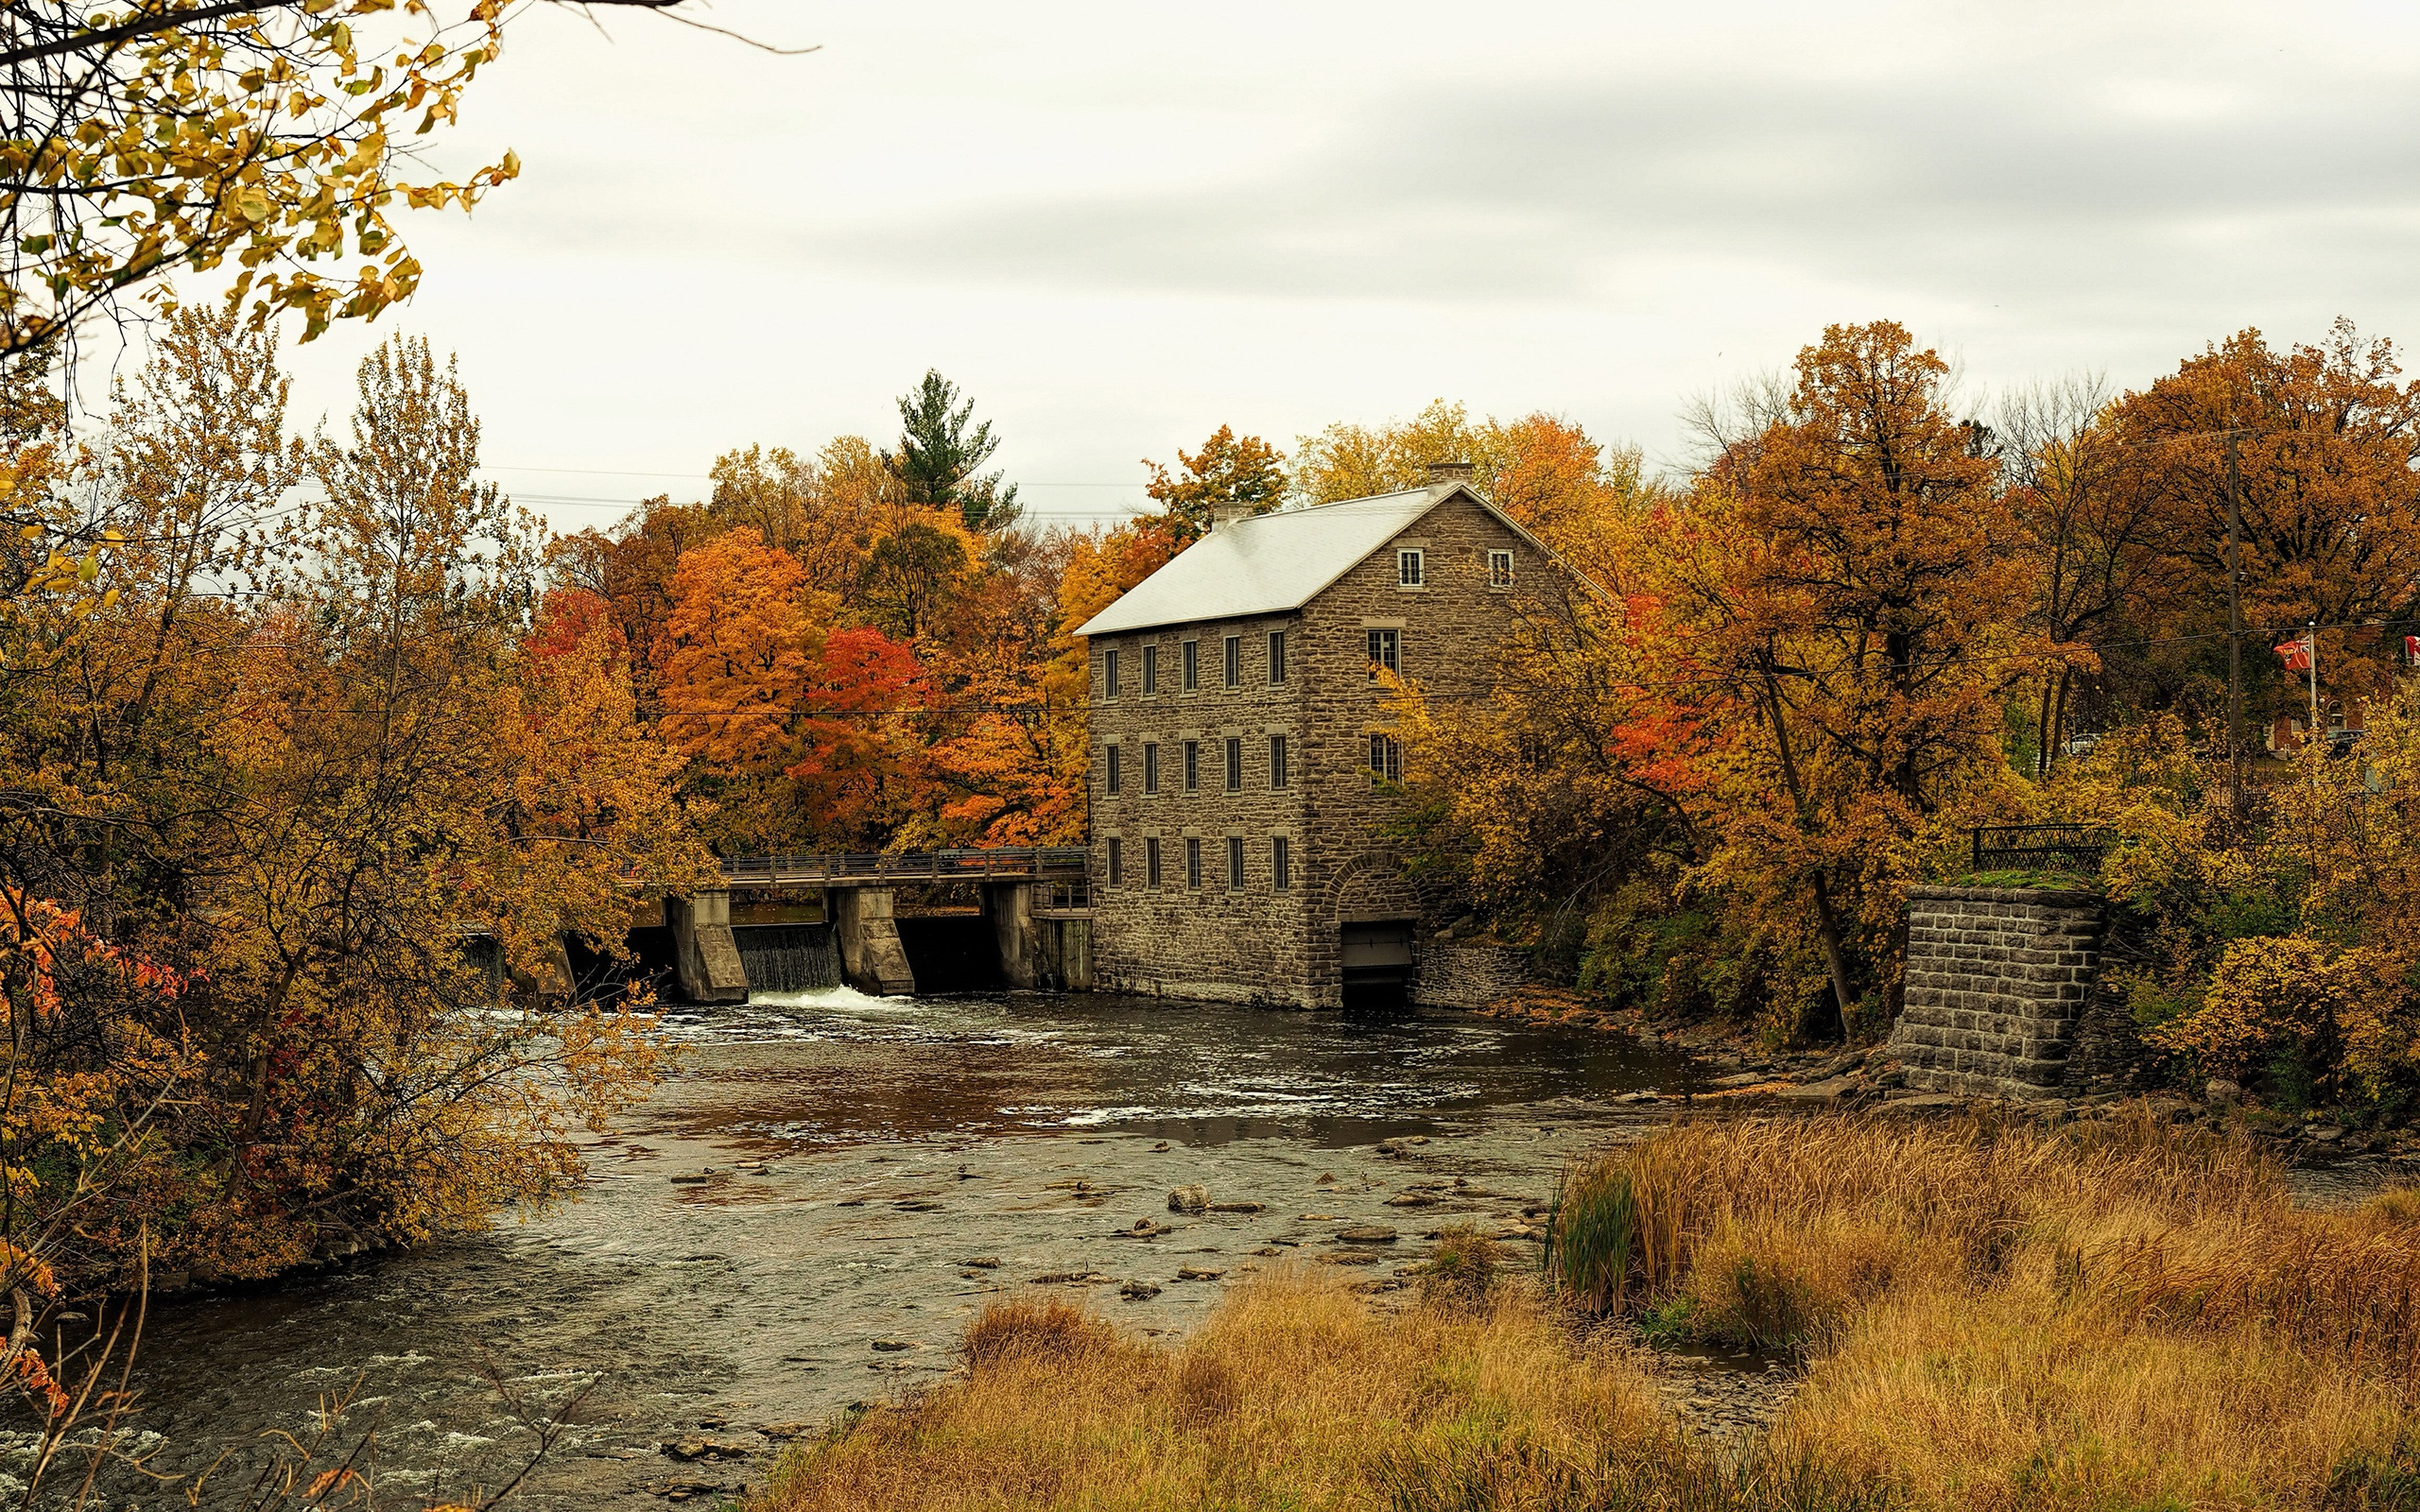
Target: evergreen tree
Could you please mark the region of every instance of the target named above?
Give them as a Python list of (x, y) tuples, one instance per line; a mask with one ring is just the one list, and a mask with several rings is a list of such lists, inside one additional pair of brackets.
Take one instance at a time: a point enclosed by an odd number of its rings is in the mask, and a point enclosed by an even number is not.
[(977, 471), (998, 448), (988, 420), (968, 429), (973, 408), (972, 399), (962, 401), (959, 387), (935, 370), (928, 369), (918, 388), (897, 400), (904, 426), (897, 453), (884, 453), (884, 462), (912, 502), (930, 507), (958, 507), (968, 529), (994, 531), (1006, 528), (1019, 515), (1014, 484), (1003, 488), (999, 471), (978, 476)]

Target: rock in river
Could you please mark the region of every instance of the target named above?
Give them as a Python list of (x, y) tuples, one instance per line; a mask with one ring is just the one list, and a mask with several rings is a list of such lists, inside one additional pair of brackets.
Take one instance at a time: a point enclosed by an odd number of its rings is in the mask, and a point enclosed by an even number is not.
[(1170, 1192), (1167, 1198), (1167, 1211), (1178, 1213), (1202, 1213), (1208, 1209), (1210, 1199), (1206, 1187), (1197, 1184), (1178, 1186)]
[(1360, 1244), (1392, 1243), (1400, 1236), (1394, 1228), (1374, 1225), (1360, 1225), (1338, 1230), (1335, 1236), (1338, 1240), (1348, 1243)]

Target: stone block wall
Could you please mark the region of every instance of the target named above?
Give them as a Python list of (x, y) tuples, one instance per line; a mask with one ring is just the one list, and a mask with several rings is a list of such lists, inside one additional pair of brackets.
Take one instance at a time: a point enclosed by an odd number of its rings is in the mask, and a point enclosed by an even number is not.
[(1457, 940), (1432, 936), (1420, 939), (1416, 947), (1416, 978), (1411, 1000), (1420, 1005), (1480, 1008), (1521, 988), (1528, 977), (1527, 954), (1513, 948), (1478, 940)]
[(1910, 889), (1905, 1001), (1889, 1043), (1904, 1066), (1909, 1086), (1918, 1090), (2021, 1098), (2055, 1096), (2067, 1081), (2077, 1025), (2094, 998), (2104, 921), (2104, 902), (2094, 893), (2065, 889), (1919, 886)]

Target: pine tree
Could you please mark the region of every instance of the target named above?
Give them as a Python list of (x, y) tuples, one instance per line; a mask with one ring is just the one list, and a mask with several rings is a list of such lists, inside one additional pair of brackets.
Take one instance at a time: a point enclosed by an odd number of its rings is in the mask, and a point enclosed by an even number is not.
[(977, 472), (999, 447), (987, 420), (968, 430), (974, 405), (971, 399), (961, 401), (960, 389), (936, 370), (928, 369), (918, 388), (897, 401), (904, 426), (897, 453), (884, 453), (884, 462), (912, 502), (935, 508), (957, 507), (969, 530), (998, 531), (1012, 524), (1019, 514), (1014, 484), (1003, 488), (999, 471), (978, 476)]

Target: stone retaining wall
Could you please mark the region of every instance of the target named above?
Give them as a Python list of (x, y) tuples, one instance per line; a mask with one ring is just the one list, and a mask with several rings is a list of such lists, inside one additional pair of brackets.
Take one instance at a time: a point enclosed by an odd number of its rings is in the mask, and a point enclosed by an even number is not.
[(2096, 893), (2064, 889), (1918, 886), (1909, 891), (1906, 999), (1889, 1043), (1903, 1064), (1910, 1088), (2028, 1099), (2056, 1095), (2067, 1079), (2076, 1026), (2093, 997), (2104, 922), (2104, 902)]

